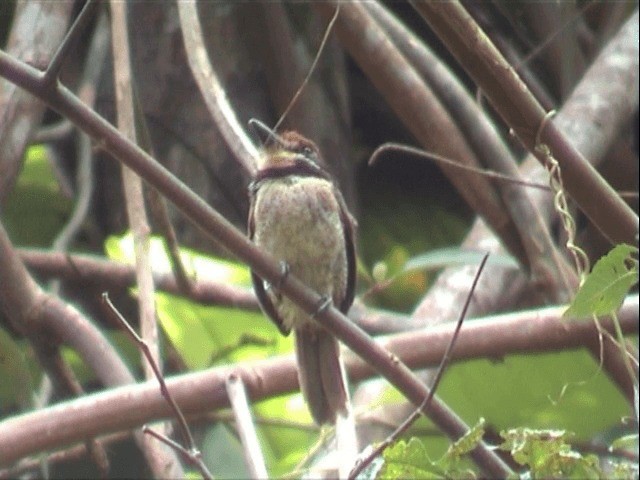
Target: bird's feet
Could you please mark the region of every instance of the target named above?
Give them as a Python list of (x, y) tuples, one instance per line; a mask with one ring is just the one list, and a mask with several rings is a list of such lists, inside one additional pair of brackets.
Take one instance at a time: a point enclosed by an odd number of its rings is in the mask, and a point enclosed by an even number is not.
[(323, 295), (320, 301), (316, 310), (311, 316), (312, 319), (316, 319), (317, 315), (321, 314), (324, 311), (331, 306), (332, 302), (331, 296)]
[(275, 286), (276, 290), (280, 290), (280, 289), (286, 280), (288, 276), (290, 271), (290, 267), (288, 263), (286, 261), (282, 260), (280, 261), (281, 275)]

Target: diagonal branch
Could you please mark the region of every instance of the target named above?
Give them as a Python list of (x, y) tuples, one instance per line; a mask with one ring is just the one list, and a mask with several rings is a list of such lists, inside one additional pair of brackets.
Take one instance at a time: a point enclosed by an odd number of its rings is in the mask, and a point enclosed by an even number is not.
[[(144, 383), (110, 390), (11, 418), (0, 422), (0, 465), (5, 465), (26, 455), (80, 441), (93, 435), (130, 429), (147, 422), (174, 415), (160, 392), (156, 380)], [(562, 306), (469, 320), (461, 330), (451, 354), (452, 362), (475, 358), (494, 358), (510, 354), (538, 353), (580, 348), (600, 336), (596, 324), (590, 321), (566, 321), (560, 317), (566, 308)], [(186, 374), (167, 379), (167, 387), (176, 402), (186, 415), (230, 406), (224, 383), (230, 375), (237, 375), (246, 385), (250, 398), (254, 401), (298, 390), (294, 355), (288, 355), (271, 359), (213, 368), (204, 371)], [(456, 325), (448, 323), (433, 328), (386, 337), (378, 340), (401, 360), (416, 369), (439, 365)], [(638, 335), (638, 294), (627, 298), (618, 314), (623, 333)], [(345, 361), (350, 378), (359, 381), (374, 375), (372, 365), (352, 354), (346, 354)], [(612, 319), (606, 318), (601, 320), (601, 327), (608, 332), (616, 332)], [(73, 406), (74, 416), (68, 416), (69, 406)]]
[(246, 173), (252, 173), (255, 169), (256, 148), (251, 142), (240, 125), (228, 100), (223, 86), (219, 80), (210, 62), (203, 39), (203, 35), (195, 0), (182, 0), (177, 3), (185, 48), (193, 76), (197, 83), (210, 113), (227, 144)]
[[(315, 314), (322, 299), (291, 274), (282, 283), (280, 262), (260, 250), (216, 211), (167, 170), (137, 146), (126, 139), (111, 125), (81, 102), (67, 89), (60, 85), (53, 91), (43, 88), (42, 73), (17, 61), (0, 50), (0, 74), (17, 83), (47, 103), (61, 114), (65, 116), (98, 141), (102, 147), (149, 182), (196, 225), (253, 269), (261, 277), (272, 284), (281, 283), (280, 291), (289, 297), (308, 314)], [(417, 407), (429, 393), (426, 386), (403, 364), (378, 345), (367, 335), (333, 306), (315, 315), (315, 319), (359, 355), (366, 359), (376, 370), (395, 386)], [(435, 396), (433, 402), (423, 411), (444, 432), (452, 439), (458, 439), (468, 432), (469, 427)], [(471, 456), (486, 473), (493, 476), (506, 476), (511, 472), (508, 467), (486, 444), (481, 444), (471, 452)]]
[[(556, 126), (547, 120), (547, 114), (512, 68), (459, 2), (412, 2), (412, 6), (418, 11), (480, 87), (491, 103), (522, 142), (538, 159), (545, 166), (546, 158), (539, 150), (540, 144), (546, 144), (561, 166), (565, 187), (581, 209), (612, 243), (622, 243), (637, 244), (638, 217)], [(626, 24), (638, 31), (638, 9)]]

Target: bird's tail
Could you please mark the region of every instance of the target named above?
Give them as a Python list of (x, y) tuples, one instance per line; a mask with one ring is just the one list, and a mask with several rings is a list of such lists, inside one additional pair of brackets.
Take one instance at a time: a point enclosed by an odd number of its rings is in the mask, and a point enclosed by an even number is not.
[(302, 392), (315, 422), (319, 425), (327, 423), (335, 423), (337, 413), (347, 414), (347, 398), (346, 381), (340, 358), (340, 351), (338, 341), (328, 332), (313, 326), (305, 326), (295, 329), (296, 354), (298, 365), (298, 376)]

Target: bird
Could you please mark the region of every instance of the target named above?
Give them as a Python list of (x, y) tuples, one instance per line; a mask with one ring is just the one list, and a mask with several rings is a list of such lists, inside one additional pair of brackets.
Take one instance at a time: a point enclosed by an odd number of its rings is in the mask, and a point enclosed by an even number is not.
[[(280, 261), (283, 268), (282, 283), (289, 272), (325, 298), (325, 307), (330, 303), (346, 315), (354, 299), (356, 272), (354, 235), (356, 223), (332, 177), (322, 166), (322, 157), (316, 144), (296, 131), (292, 130), (277, 134), (259, 120), (249, 122), (263, 139), (263, 149), (254, 178), (249, 185), (250, 207), (248, 222), (248, 235), (253, 242)], [(272, 320), (283, 335), (287, 336), (293, 330), (300, 388), (315, 423), (319, 425), (336, 423), (336, 415), (347, 412), (348, 393), (344, 369), (340, 359), (339, 341), (313, 318), (279, 292), (278, 287), (283, 283), (269, 284), (252, 271), (251, 276), (254, 289), (263, 312)]]

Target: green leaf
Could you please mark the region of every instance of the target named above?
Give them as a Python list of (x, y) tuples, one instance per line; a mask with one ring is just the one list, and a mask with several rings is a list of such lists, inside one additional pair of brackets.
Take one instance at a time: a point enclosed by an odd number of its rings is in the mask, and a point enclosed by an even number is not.
[(63, 195), (47, 156), (47, 150), (42, 146), (32, 146), (27, 150), (24, 165), (15, 187), (8, 197), (2, 209), (4, 223), (8, 232), (15, 244), (42, 247), (48, 247), (63, 226), (72, 208), (72, 201)]
[[(493, 430), (503, 430), (521, 425), (539, 429), (558, 428), (573, 431), (579, 441), (588, 441), (595, 435), (620, 423), (620, 419), (629, 413), (628, 401), (587, 350), (578, 350), (534, 355), (510, 355), (500, 359), (477, 359), (452, 364), (447, 370), (436, 393), (464, 420), (470, 425), (482, 416)], [(440, 437), (426, 436), (422, 438), (432, 458), (442, 455), (446, 449)], [(383, 402), (399, 402), (402, 398), (389, 386), (381, 397)], [(415, 430), (429, 428), (431, 424), (424, 418), (416, 423)], [(379, 400), (372, 399), (372, 404)]]
[(577, 293), (572, 303), (562, 316), (566, 318), (581, 318), (593, 316), (608, 315), (616, 312), (620, 307), (631, 287), (638, 282), (638, 266), (637, 261), (633, 259), (632, 254), (637, 254), (637, 248), (624, 244), (619, 244), (596, 263)]
[(423, 444), (417, 438), (411, 438), (408, 442), (401, 440), (392, 445), (385, 450), (383, 454), (385, 462), (377, 478), (392, 479), (412, 478), (415, 479), (435, 479), (446, 478), (446, 472), (442, 471), (434, 462), (430, 460)]
[[(411, 258), (404, 264), (403, 273), (425, 270), (432, 270), (456, 266), (479, 265), (485, 254), (485, 252), (471, 250), (460, 248), (438, 248)], [(505, 254), (491, 254), (487, 261), (487, 265), (501, 266), (507, 268), (514, 269), (518, 269), (518, 264), (512, 256)]]
[(33, 386), (33, 381), (27, 360), (26, 349), (26, 342), (20, 342), (13, 339), (5, 329), (0, 328), (0, 407), (4, 410), (9, 410), (17, 404), (21, 409), (28, 409), (31, 405), (31, 398)]
[(611, 451), (619, 449), (633, 449), (638, 450), (639, 434), (629, 434), (631, 435), (626, 435), (616, 439), (612, 443), (609, 448)]
[(453, 459), (459, 459), (459, 458), (475, 449), (481, 441), (485, 432), (484, 428), (485, 420), (481, 418), (466, 434), (449, 447), (446, 456)]
[[(245, 265), (205, 255), (197, 251), (186, 248), (180, 248), (180, 254), (182, 261), (185, 266), (196, 279), (201, 277), (216, 281), (224, 282), (240, 286), (251, 286), (251, 281), (249, 271)], [(135, 255), (132, 233), (127, 233), (121, 236), (110, 236), (105, 243), (105, 252), (110, 259), (130, 264), (135, 264)], [(171, 264), (169, 260), (161, 237), (150, 237), (149, 252), (154, 271), (171, 273)]]
[(599, 467), (598, 460), (595, 455), (583, 455), (572, 450), (567, 441), (570, 436), (567, 432), (559, 430), (539, 430), (522, 428), (501, 432), (501, 436), (505, 439), (500, 448), (510, 452), (514, 460), (520, 464), (529, 466), (531, 478), (558, 478), (597, 479), (602, 478), (603, 474)]
[(444, 455), (437, 461), (437, 465), (446, 472), (447, 478), (476, 478), (475, 472), (470, 468), (471, 466), (465, 455), (475, 449), (482, 440), (485, 432), (484, 427), (485, 423), (484, 419), (480, 419), (465, 435), (449, 446)]

